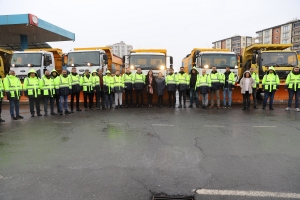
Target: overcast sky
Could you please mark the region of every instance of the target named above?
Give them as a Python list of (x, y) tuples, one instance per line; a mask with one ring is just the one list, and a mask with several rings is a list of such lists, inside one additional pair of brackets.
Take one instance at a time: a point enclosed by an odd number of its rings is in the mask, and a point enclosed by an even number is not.
[(75, 42), (61, 42), (49, 43), (52, 47), (61, 48), (66, 52), (75, 47), (103, 46), (123, 41), (127, 44), (133, 45), (133, 48), (166, 48), (169, 55), (174, 56), (174, 68), (180, 68), (182, 58), (189, 53), (195, 47), (212, 47), (212, 42), (236, 35), (256, 36), (255, 32), (266, 28), (285, 23), (295, 18), (300, 19), (300, 0), (254, 0), (250, 1), (238, 0), (127, 0), (53, 0), (49, 1), (37, 0), (0, 0), (1, 15), (21, 14), (30, 13), (44, 20), (74, 33), (76, 38)]

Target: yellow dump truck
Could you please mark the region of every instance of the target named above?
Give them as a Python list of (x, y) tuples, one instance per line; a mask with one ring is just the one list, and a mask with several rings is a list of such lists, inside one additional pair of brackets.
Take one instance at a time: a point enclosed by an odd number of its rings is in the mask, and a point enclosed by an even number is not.
[[(293, 68), (294, 66), (298, 66), (298, 60), (296, 51), (285, 50), (293, 46), (290, 44), (254, 44), (245, 48), (242, 57), (242, 62), (239, 72), (240, 78), (244, 72), (252, 67), (256, 73), (258, 73), (261, 82), (266, 71), (267, 71), (268, 67), (273, 66), (280, 79), (280, 86), (279, 90), (275, 94), (275, 100), (279, 100), (279, 101), (288, 99), (287, 92), (284, 90), (285, 80), (287, 76)], [(261, 94), (261, 89), (257, 91)]]
[(11, 57), (11, 56), (13, 52), (9, 50), (1, 49), (0, 50), (0, 77), (4, 78), (7, 73), (8, 73), (9, 69), (9, 64)]

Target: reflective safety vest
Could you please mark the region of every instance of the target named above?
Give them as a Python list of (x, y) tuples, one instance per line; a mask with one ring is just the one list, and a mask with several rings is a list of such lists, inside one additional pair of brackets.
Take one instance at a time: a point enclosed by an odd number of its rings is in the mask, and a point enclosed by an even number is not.
[(136, 90), (140, 90), (144, 88), (145, 82), (145, 75), (141, 73), (142, 74), (135, 73), (133, 77), (134, 87)]
[(189, 85), (189, 79), (190, 79), (188, 74), (186, 73), (180, 74), (182, 73), (177, 73), (177, 76), (178, 84), (184, 84)]
[(212, 84), (216, 83), (220, 83), (222, 80), (222, 79), (221, 75), (217, 72), (218, 73), (211, 73), (210, 76), (211, 82)]
[(113, 86), (113, 84), (114, 80), (112, 76), (109, 76), (107, 75), (103, 77), (104, 92), (108, 92), (109, 95), (111, 93), (111, 89)]
[(48, 97), (53, 97), (54, 93), (55, 95), (55, 90), (54, 79), (50, 78), (48, 79), (47, 77), (43, 77), (40, 81), (40, 88), (42, 91), (42, 95)]
[(70, 84), (71, 86), (75, 85), (79, 85), (80, 83), (80, 78), (78, 74), (74, 76), (74, 75), (71, 74), (73, 73), (69, 74), (68, 78), (69, 77)]
[(278, 75), (272, 74), (268, 74), (264, 75), (262, 83), (264, 91), (265, 90), (271, 92), (277, 89), (277, 86), (279, 86), (279, 79)]
[(4, 86), (3, 85), (2, 78), (0, 78), (0, 100), (3, 98), (4, 94), (3, 95), (4, 91)]
[(292, 89), (292, 90), (296, 91), (300, 89), (300, 74), (295, 75), (295, 73), (294, 75), (292, 71), (287, 77), (286, 79), (286, 83), (285, 84), (288, 89)]
[(224, 84), (225, 86), (227, 80), (228, 83), (228, 88), (235, 84), (235, 74), (232, 72), (230, 72), (228, 76), (228, 78), (226, 81), (226, 78), (225, 73), (221, 74), (221, 80), (220, 82)]
[(29, 77), (25, 78), (24, 83), (24, 84), (23, 88), (28, 97), (32, 97), (36, 98), (41, 95), (41, 92), (39, 83), (40, 79), (39, 78), (35, 76), (36, 77)]
[(126, 73), (122, 75), (123, 79), (124, 84), (125, 83), (129, 83), (133, 84), (134, 83), (133, 79), (133, 75), (130, 73), (131, 74), (126, 74)]
[(202, 87), (204, 86), (211, 87), (211, 80), (209, 75), (207, 74), (203, 75), (199, 75), (197, 81), (198, 82), (197, 86)]
[(170, 85), (173, 84), (177, 85), (178, 84), (178, 80), (176, 75), (173, 73), (172, 75), (168, 74), (166, 78), (166, 85)]
[(21, 95), (22, 85), (19, 78), (15, 76), (11, 75), (7, 75), (3, 82), (4, 84), (4, 89), (6, 93), (8, 99), (11, 100), (19, 100), (19, 98)]
[(80, 85), (81, 85), (83, 89), (81, 90), (84, 92), (89, 92), (93, 90), (92, 82), (93, 80), (92, 81), (92, 77), (90, 74), (89, 78), (85, 75), (83, 75), (80, 79)]
[(253, 87), (253, 88), (257, 88), (259, 84), (259, 77), (257, 73), (253, 72), (251, 75), (251, 77), (255, 82), (254, 86)]

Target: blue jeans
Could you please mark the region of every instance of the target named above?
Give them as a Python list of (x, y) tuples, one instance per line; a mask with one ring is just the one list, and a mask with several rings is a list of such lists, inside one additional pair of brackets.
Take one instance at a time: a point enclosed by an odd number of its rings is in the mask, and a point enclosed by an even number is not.
[(107, 94), (109, 93), (105, 93), (105, 102), (107, 109), (108, 107), (108, 103), (111, 107), (112, 106), (113, 94), (114, 93)]
[[(9, 100), (10, 107), (10, 111), (11, 117), (19, 116), (19, 100)], [(14, 110), (16, 114), (15, 116), (14, 114)]]
[(195, 88), (190, 88), (190, 105), (193, 105), (193, 101), (195, 97), (196, 99), (196, 105), (199, 105), (198, 93), (197, 90), (193, 89)]
[(291, 107), (293, 98), (295, 95), (295, 108), (299, 108), (299, 102), (300, 90), (295, 91), (291, 89), (288, 89), (289, 98), (288, 101), (288, 107)]
[(226, 106), (226, 96), (228, 96), (228, 106), (231, 106), (232, 100), (232, 91), (228, 88), (224, 88), (223, 91), (223, 106)]
[(269, 97), (270, 99), (269, 104), (269, 108), (272, 108), (273, 107), (273, 103), (275, 92), (275, 91), (270, 92), (268, 91), (264, 91), (264, 94), (263, 107), (266, 107), (267, 101)]
[(68, 95), (62, 95), (64, 96), (60, 96), (59, 109), (61, 111), (62, 111), (62, 107), (64, 104), (64, 108), (66, 112), (68, 109)]

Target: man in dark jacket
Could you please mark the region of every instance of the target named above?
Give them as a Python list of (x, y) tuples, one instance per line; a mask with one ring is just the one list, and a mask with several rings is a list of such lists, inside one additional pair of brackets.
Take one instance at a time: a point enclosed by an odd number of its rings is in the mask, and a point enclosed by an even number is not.
[(73, 113), (74, 97), (76, 97), (76, 105), (77, 111), (82, 111), (79, 107), (79, 99), (81, 87), (80, 86), (80, 78), (77, 72), (76, 71), (76, 67), (74, 67), (73, 66), (72, 71), (69, 75), (69, 80), (72, 88), (71, 91), (71, 104), (70, 102), (71, 108), (71, 113)]
[(189, 84), (190, 90), (190, 103), (189, 108), (193, 108), (193, 101), (195, 97), (196, 99), (196, 107), (199, 108), (199, 103), (198, 94), (196, 86), (197, 86), (198, 72), (196, 68), (197, 67), (193, 67), (190, 72), (190, 80)]

